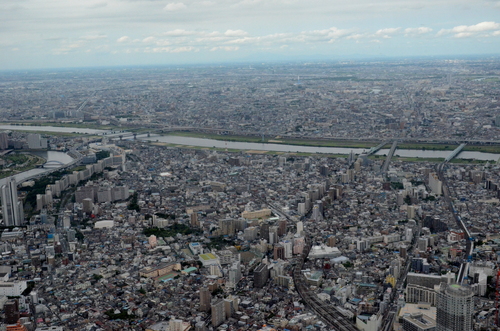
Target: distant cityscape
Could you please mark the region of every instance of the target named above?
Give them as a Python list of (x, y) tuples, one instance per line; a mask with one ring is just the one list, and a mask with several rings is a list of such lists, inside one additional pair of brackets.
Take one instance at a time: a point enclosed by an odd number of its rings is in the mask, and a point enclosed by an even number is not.
[(446, 331), (497, 330), (500, 293), (500, 59), (485, 58), (462, 60), (409, 60), (366, 62), (240, 64), (236, 65), (105, 68), (0, 72), (0, 197), (2, 209), (0, 245), (0, 331), (114, 330), (184, 331), (235, 330)]

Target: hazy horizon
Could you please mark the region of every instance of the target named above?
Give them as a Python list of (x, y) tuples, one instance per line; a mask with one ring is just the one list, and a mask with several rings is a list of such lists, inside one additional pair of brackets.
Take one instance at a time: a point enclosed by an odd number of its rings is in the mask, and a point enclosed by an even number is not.
[(297, 0), (112, 0), (69, 1), (51, 0), (40, 2), (32, 0), (6, 1), (0, 5), (0, 70), (126, 66), (148, 66), (258, 62), (355, 60), (373, 58), (493, 56), (500, 54), (500, 23), (495, 22), (500, 15), (500, 0), (481, 0), (473, 2), (462, 0), (388, 1), (377, 3), (365, 0), (350, 2), (319, 0), (304, 2)]

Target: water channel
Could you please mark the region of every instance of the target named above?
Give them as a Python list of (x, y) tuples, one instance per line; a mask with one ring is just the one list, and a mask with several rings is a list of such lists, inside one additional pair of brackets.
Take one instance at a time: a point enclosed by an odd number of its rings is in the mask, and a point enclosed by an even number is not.
[(43, 126), (16, 125), (0, 125), (0, 130), (23, 131), (51, 132), (72, 133), (95, 134), (100, 134), (110, 132), (106, 130), (90, 129), (85, 128), (65, 127)]
[[(265, 143), (239, 142), (170, 135), (162, 136), (154, 134), (149, 137), (145, 134), (137, 135), (137, 139), (148, 141), (155, 141), (179, 145), (201, 147), (245, 150), (266, 151), (287, 152), (337, 154), (346, 155), (352, 152), (358, 154), (368, 151), (368, 149), (358, 148), (332, 147), (321, 147)], [(113, 131), (70, 127), (36, 126), (0, 125), (0, 130), (14, 130), (48, 132), (78, 133), (91, 134), (101, 134), (105, 133), (109, 134)], [(441, 150), (437, 151), (431, 150), (396, 149), (395, 156), (417, 158), (445, 158), (451, 154), (452, 150), (447, 151)], [(473, 159), (485, 161), (499, 161), (500, 154), (468, 151), (463, 151), (456, 157), (459, 159)], [(57, 161), (64, 165), (74, 161), (71, 157), (65, 153), (54, 151), (47, 151), (45, 152), (35, 152), (35, 154), (44, 158), (48, 161)], [(17, 182), (21, 182), (26, 179), (39, 174), (53, 170), (53, 167), (49, 169), (38, 168), (23, 172), (14, 176)], [(389, 151), (389, 149), (381, 149), (375, 154), (384, 157)], [(0, 186), (6, 182), (6, 179), (0, 179)]]
[[(46, 162), (52, 161), (56, 161), (62, 164), (58, 167), (71, 163), (73, 160), (73, 158), (63, 152), (53, 151), (41, 151), (39, 152), (32, 152), (32, 154), (39, 156), (47, 160)], [(17, 183), (19, 183), (31, 177), (42, 174), (46, 172), (49, 172), (57, 168), (52, 168), (47, 169), (41, 168), (36, 168), (14, 175)], [(0, 179), (0, 187), (7, 183), (7, 178), (2, 178), (4, 179)]]
[[(315, 153), (338, 154), (346, 155), (352, 152), (358, 154), (368, 151), (368, 149), (358, 148), (332, 147), (320, 147), (293, 145), (266, 143), (238, 142), (200, 138), (176, 136), (172, 135), (165, 136), (151, 135), (151, 137), (140, 137), (141, 140), (155, 141), (173, 144), (202, 147), (211, 147), (233, 149), (263, 151), (292, 152)], [(445, 158), (451, 154), (452, 149), (448, 151), (440, 150), (439, 151), (429, 150), (396, 149), (395, 155), (402, 157), (427, 158)], [(499, 161), (500, 154), (469, 151), (463, 151), (456, 157), (459, 159), (473, 159), (487, 161)], [(386, 155), (390, 149), (381, 149), (375, 154), (382, 156)]]

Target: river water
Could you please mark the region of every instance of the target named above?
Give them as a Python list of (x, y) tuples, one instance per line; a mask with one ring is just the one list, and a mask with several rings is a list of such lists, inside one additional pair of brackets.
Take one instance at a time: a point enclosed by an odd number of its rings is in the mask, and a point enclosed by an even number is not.
[[(334, 154), (341, 154), (346, 155), (352, 152), (356, 154), (360, 154), (370, 149), (354, 148), (330, 147), (320, 147), (264, 143), (240, 142), (225, 141), (210, 139), (176, 136), (172, 135), (164, 136), (152, 136), (150, 137), (141, 137), (142, 140), (155, 141), (189, 146), (222, 148), (248, 150), (287, 152), (321, 153)], [(407, 149), (396, 149), (395, 155), (403, 157), (430, 158), (445, 158), (451, 154), (452, 150), (448, 151), (419, 150)], [(459, 159), (474, 159), (488, 161), (496, 161), (500, 159), (500, 154), (489, 153), (468, 151), (463, 151), (456, 157)], [(389, 149), (381, 149), (375, 154), (383, 156), (388, 154)]]
[(6, 125), (0, 125), (0, 130), (23, 131), (53, 132), (72, 133), (97, 134), (100, 134), (109, 132), (111, 131), (92, 129), (83, 128), (65, 127), (43, 126), (28, 126)]

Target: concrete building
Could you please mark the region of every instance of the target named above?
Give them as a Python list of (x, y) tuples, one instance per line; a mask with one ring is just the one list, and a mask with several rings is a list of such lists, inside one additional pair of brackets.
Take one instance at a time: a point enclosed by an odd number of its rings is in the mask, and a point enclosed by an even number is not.
[(207, 287), (203, 287), (200, 291), (200, 306), (199, 310), (203, 312), (207, 312), (210, 311), (211, 307), (210, 302), (211, 304), (211, 293)]
[(441, 195), (442, 193), (442, 183), (439, 179), (436, 173), (430, 173), (429, 176), (429, 186), (432, 192), (438, 195)]
[(17, 191), (17, 185), (16, 181), (14, 177), (9, 177), (6, 184), (1, 187), (1, 197), (2, 203), (3, 221), (5, 226), (17, 226), (21, 225), (24, 219), (24, 213), (22, 201), (19, 201)]
[(244, 211), (241, 215), (243, 218), (248, 219), (254, 219), (263, 218), (271, 215), (271, 210), (267, 208), (263, 209), (255, 211)]
[(211, 305), (211, 312), (212, 326), (216, 328), (217, 327), (223, 323), (226, 319), (225, 302), (222, 298)]
[(437, 297), (437, 310), (436, 331), (469, 331), (473, 329), (472, 320), (472, 316), (474, 309), (473, 293), (470, 287), (454, 284), (450, 285), (443, 283), (439, 289)]
[(436, 331), (436, 321), (425, 315), (421, 313), (412, 314), (403, 316), (403, 331)]
[(260, 288), (264, 287), (267, 282), (269, 278), (270, 272), (268, 266), (262, 263), (254, 269), (254, 287), (256, 288)]
[(47, 147), (47, 140), (46, 138), (42, 138), (40, 134), (28, 134), (27, 139), (28, 148), (31, 149), (46, 149)]

